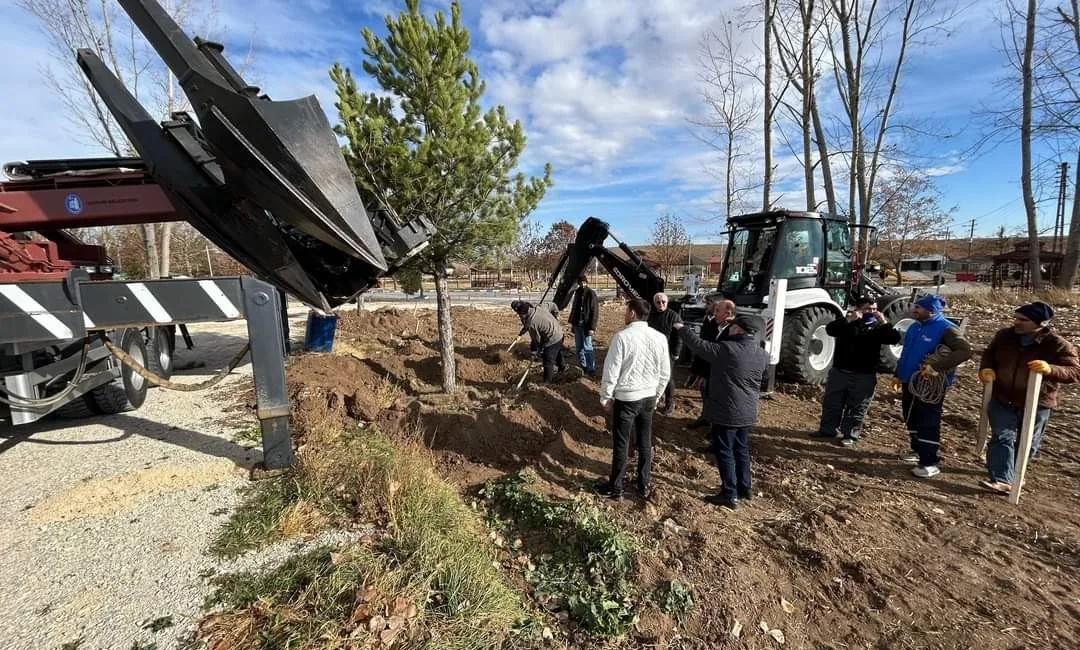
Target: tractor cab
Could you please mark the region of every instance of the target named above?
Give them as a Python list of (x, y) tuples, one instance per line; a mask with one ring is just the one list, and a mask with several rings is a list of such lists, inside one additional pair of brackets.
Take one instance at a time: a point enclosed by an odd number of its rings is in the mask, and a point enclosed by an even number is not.
[(844, 219), (815, 213), (779, 211), (733, 217), (729, 221), (729, 239), (718, 290), (741, 307), (761, 307), (766, 304), (771, 279), (787, 279), (788, 291), (823, 289), (835, 304), (847, 305), (852, 287), (854, 254), (848, 222)]

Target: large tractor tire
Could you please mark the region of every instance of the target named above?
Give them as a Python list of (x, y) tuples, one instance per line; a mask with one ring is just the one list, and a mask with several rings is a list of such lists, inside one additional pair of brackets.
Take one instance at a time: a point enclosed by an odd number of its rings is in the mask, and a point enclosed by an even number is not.
[[(145, 400), (150, 383), (126, 365), (120, 364), (120, 377), (91, 391), (88, 396), (101, 414), (115, 414), (139, 408)], [(142, 331), (138, 329), (124, 329), (120, 333), (118, 346), (138, 364), (147, 367), (148, 354)]]
[(175, 330), (170, 326), (163, 327), (149, 327), (145, 329), (146, 334), (144, 338), (147, 352), (147, 363), (145, 367), (151, 372), (166, 380), (171, 378), (174, 370)]
[(786, 313), (782, 336), (781, 351), (778, 367), (778, 374), (787, 381), (804, 384), (820, 384), (824, 382), (831, 367), (835, 350), (835, 339), (826, 333), (825, 328), (836, 316), (829, 308), (819, 305), (812, 305)]
[[(902, 297), (888, 304), (882, 312), (886, 319), (890, 323), (900, 332), (902, 337), (910, 325), (915, 322), (912, 313), (912, 300), (908, 297)], [(895, 372), (897, 362), (902, 350), (902, 343), (894, 345), (881, 347), (881, 355), (878, 372), (891, 373)]]

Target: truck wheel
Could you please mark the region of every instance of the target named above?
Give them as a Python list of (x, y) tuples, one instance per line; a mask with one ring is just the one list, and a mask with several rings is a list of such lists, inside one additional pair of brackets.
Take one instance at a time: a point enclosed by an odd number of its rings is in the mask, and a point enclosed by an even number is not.
[[(139, 408), (145, 400), (149, 384), (143, 377), (121, 363), (120, 368), (120, 377), (91, 391), (90, 397), (102, 414), (114, 414)], [(148, 355), (142, 331), (138, 329), (124, 329), (121, 334), (119, 347), (134, 359), (136, 363), (146, 368)]]
[[(913, 304), (909, 296), (892, 301), (882, 312), (886, 319), (890, 323), (900, 332), (902, 337), (910, 325), (915, 322), (911, 312)], [(891, 373), (895, 372), (896, 366), (902, 350), (902, 338), (901, 343), (894, 345), (882, 345), (879, 367), (879, 372)]]
[(164, 379), (170, 379), (174, 369), (174, 359), (175, 341), (174, 332), (169, 330), (174, 326), (166, 326), (162, 327), (147, 327), (145, 337), (147, 356), (146, 369)]
[(809, 384), (820, 384), (824, 382), (831, 367), (835, 348), (835, 339), (826, 333), (825, 328), (835, 317), (834, 313), (824, 306), (810, 306), (786, 313), (782, 337), (780, 360), (778, 366), (778, 373), (788, 380), (796, 383)]
[(81, 396), (65, 404), (54, 412), (56, 416), (66, 419), (82, 419), (102, 414), (89, 393)]

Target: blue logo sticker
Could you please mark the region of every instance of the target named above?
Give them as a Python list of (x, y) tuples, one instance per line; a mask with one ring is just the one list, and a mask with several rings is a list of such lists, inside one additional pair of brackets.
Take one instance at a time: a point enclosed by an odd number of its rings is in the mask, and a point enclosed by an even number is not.
[(74, 193), (71, 193), (65, 197), (64, 204), (66, 209), (70, 214), (77, 215), (83, 211), (84, 207), (84, 203), (80, 196)]

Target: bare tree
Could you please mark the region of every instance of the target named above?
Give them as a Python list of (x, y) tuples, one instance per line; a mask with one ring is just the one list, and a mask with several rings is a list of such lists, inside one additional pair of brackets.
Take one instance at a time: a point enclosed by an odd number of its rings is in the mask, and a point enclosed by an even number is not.
[(670, 213), (666, 213), (658, 219), (651, 231), (652, 258), (658, 263), (665, 272), (671, 268), (687, 261), (690, 253), (690, 238), (680, 219)]
[(1049, 74), (1045, 76), (1041, 89), (1052, 122), (1062, 127), (1076, 152), (1074, 189), (1070, 225), (1061, 272), (1054, 282), (1060, 288), (1071, 289), (1076, 281), (1080, 264), (1080, 142), (1080, 87), (1076, 81), (1080, 72), (1080, 0), (1072, 0), (1068, 11), (1060, 6), (1056, 7), (1056, 15), (1051, 22), (1052, 32), (1050, 47), (1046, 48)]
[(876, 205), (876, 211), (871, 220), (878, 229), (881, 241), (880, 248), (897, 270), (897, 284), (901, 285), (900, 263), (912, 242), (933, 237), (941, 233), (951, 221), (951, 214), (956, 208), (946, 209), (940, 205), (940, 194), (932, 178), (920, 170), (906, 169), (897, 169), (894, 174), (880, 184), (879, 200)]
[(725, 219), (731, 217), (744, 203), (743, 197), (754, 188), (749, 168), (742, 163), (746, 157), (745, 146), (751, 135), (751, 126), (758, 115), (757, 102), (746, 89), (751, 77), (751, 59), (738, 54), (733, 23), (729, 19), (720, 31), (708, 31), (701, 41), (699, 61), (701, 66), (699, 78), (702, 83), (702, 97), (712, 113), (705, 119), (693, 121), (706, 132), (700, 139), (720, 153), (723, 159), (719, 176), (724, 185), (723, 212)]
[[(44, 81), (66, 106), (75, 139), (117, 157), (137, 155), (135, 150), (77, 64), (74, 53), (79, 48), (90, 49), (107, 64), (121, 81), (151, 113), (166, 119), (174, 112), (190, 109), (185, 95), (177, 88), (176, 79), (123, 12), (114, 3), (103, 0), (16, 0), (19, 6), (34, 16), (49, 41), (54, 63), (44, 65), (41, 72)], [(148, 277), (161, 277), (170, 274), (172, 223), (140, 225)], [(217, 0), (163, 0), (163, 7), (181, 27), (208, 35), (216, 29)]]
[(849, 129), (850, 148), (848, 176), (848, 212), (851, 223), (868, 224), (873, 210), (874, 187), (881, 169), (888, 161), (889, 135), (897, 104), (900, 83), (910, 47), (927, 43), (933, 35), (944, 31), (957, 12), (950, 3), (939, 0), (872, 0), (868, 4), (855, 0), (829, 0), (830, 39), (829, 46), (837, 91), (843, 106), (845, 121)]
[(763, 97), (764, 104), (763, 113), (764, 161), (763, 195), (762, 210), (769, 210), (771, 206), (771, 200), (770, 196), (773, 172), (772, 153), (772, 133), (775, 111), (775, 102), (773, 96), (772, 72), (773, 64), (772, 26), (775, 19), (775, 0), (763, 0), (763, 17), (764, 43), (763, 47), (764, 61)]
[[(1029, 261), (1031, 272), (1032, 288), (1037, 291), (1041, 290), (1043, 285), (1042, 280), (1036, 207), (1032, 185), (1032, 104), (1034, 89), (1034, 80), (1033, 59), (1035, 44), (1035, 33), (1037, 14), (1036, 0), (1028, 0), (1026, 12), (1022, 14), (1024, 22), (1024, 33), (1022, 50), (1021, 79), (1022, 83), (1020, 136), (1021, 140), (1021, 184), (1027, 220), (1030, 249)], [(1016, 7), (1010, 2), (1010, 12), (1016, 15)]]

